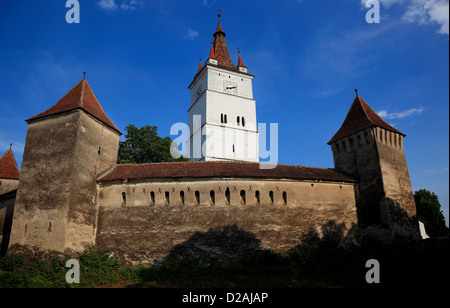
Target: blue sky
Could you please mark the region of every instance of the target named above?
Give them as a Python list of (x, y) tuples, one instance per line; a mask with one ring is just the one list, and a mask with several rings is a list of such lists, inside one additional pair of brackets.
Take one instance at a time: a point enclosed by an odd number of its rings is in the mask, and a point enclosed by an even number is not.
[(449, 184), (449, 35), (448, 0), (380, 0), (380, 24), (368, 24), (365, 17), (368, 10), (363, 0), (240, 0), (80, 0), (80, 24), (68, 24), (65, 19), (66, 11), (65, 0), (29, 1), (0, 0), (0, 153), (6, 152), (11, 142), (20, 167), (28, 124), (23, 121), (50, 107), (83, 78), (83, 72), (108, 116), (124, 132), (127, 124), (159, 126), (160, 136), (168, 136), (173, 123), (186, 122), (190, 99), (188, 87), (197, 71), (200, 57), (206, 60), (209, 54), (211, 39), (217, 25), (217, 8), (223, 9), (222, 23), (232, 58), (237, 63), (239, 47), (245, 64), (254, 76), (254, 94), (257, 104), (258, 123), (279, 123), (279, 163), (329, 168), (333, 166), (332, 152), (327, 143), (341, 125), (355, 96), (354, 89), (358, 87), (360, 96), (389, 123), (407, 135), (405, 149), (413, 190), (428, 189), (439, 195), (448, 224)]

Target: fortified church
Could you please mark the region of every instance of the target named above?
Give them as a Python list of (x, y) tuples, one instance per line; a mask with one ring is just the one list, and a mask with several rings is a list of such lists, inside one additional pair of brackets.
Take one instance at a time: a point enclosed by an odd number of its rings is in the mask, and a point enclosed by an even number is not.
[[(0, 238), (2, 254), (22, 253), (42, 256), (79, 252), (92, 245), (100, 250), (109, 249), (129, 264), (153, 264), (175, 251), (186, 257), (207, 256), (225, 260), (268, 249), (277, 252), (286, 251), (312, 234), (320, 238), (332, 230), (339, 230), (343, 246), (348, 241), (358, 243), (369, 237), (391, 242), (395, 237), (418, 238), (418, 230), (414, 200), (404, 150), (404, 134), (382, 120), (360, 96), (356, 96), (340, 129), (328, 141), (334, 156), (334, 168), (320, 168), (281, 164), (272, 169), (261, 167), (259, 162), (256, 108), (252, 86), (253, 79), (240, 54), (236, 66), (231, 59), (219, 15), (219, 20), (208, 59), (201, 64), (190, 85), (191, 101), (188, 113), (191, 133), (188, 144), (193, 161), (179, 163), (117, 164), (120, 131), (106, 115), (87, 81), (83, 79), (55, 104), (45, 111), (27, 119), (28, 127), (21, 171), (17, 165), (11, 148), (0, 159)], [(199, 142), (206, 145), (203, 152), (196, 146)]]

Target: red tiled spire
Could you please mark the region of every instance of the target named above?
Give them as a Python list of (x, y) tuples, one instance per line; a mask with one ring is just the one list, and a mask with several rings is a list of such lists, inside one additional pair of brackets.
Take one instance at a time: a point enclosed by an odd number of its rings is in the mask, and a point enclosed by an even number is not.
[(11, 149), (8, 149), (0, 158), (0, 178), (11, 179), (19, 179), (19, 175), (20, 173), (13, 153)]
[(218, 66), (228, 69), (232, 70), (236, 70), (236, 66), (233, 64), (225, 39), (226, 35), (223, 31), (220, 21), (221, 14), (219, 12), (219, 22), (215, 33), (214, 34), (213, 48), (214, 48), (215, 59), (218, 60)]
[(357, 95), (347, 115), (347, 116), (339, 130), (328, 143), (328, 145), (338, 140), (351, 135), (372, 126), (380, 127), (385, 129), (405, 136), (405, 135), (384, 121), (363, 99)]
[(45, 111), (26, 120), (27, 122), (53, 115), (77, 109), (81, 109), (83, 110), (98, 120), (111, 128), (120, 134), (120, 131), (106, 115), (88, 83), (84, 78), (75, 86), (54, 105)]
[(239, 56), (238, 63), (238, 67), (248, 68), (243, 64), (243, 62), (240, 54), (240, 50), (238, 50)]

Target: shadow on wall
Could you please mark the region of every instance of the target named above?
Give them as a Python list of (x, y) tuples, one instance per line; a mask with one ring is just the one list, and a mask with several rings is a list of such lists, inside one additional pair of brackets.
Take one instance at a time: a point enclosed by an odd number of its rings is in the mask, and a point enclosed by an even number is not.
[[(193, 235), (189, 240), (173, 248), (167, 256), (157, 262), (150, 268), (141, 268), (139, 274), (143, 282), (150, 282), (163, 285), (182, 287), (332, 287), (380, 287), (417, 286), (425, 282), (429, 285), (439, 285), (441, 280), (448, 276), (449, 241), (433, 239), (421, 241), (414, 241), (398, 238), (395, 242), (388, 244), (378, 241), (367, 241), (365, 245), (358, 245), (356, 241), (359, 235), (356, 224), (349, 229), (343, 224), (330, 220), (316, 230), (311, 230), (299, 238), (299, 244), (285, 252), (276, 254), (260, 247), (261, 242), (252, 234), (244, 231), (235, 225), (228, 226)], [(366, 261), (376, 259), (381, 266), (381, 284), (368, 284), (366, 280), (367, 268)], [(128, 287), (142, 287), (146, 284), (139, 283)]]
[(230, 225), (222, 228), (210, 229), (207, 233), (197, 232), (185, 242), (174, 247), (167, 256), (154, 262), (156, 267), (163, 263), (168, 259), (177, 258), (184, 260), (193, 260), (200, 259), (208, 263), (214, 261), (225, 264), (229, 264), (244, 257), (251, 256), (255, 256), (264, 252), (261, 246), (261, 241), (253, 234), (240, 229), (237, 225)]
[[(400, 240), (420, 240), (420, 234), (418, 221), (416, 216), (411, 217), (403, 207), (397, 202), (389, 198), (384, 197), (379, 203), (376, 215), (378, 219), (374, 221), (369, 219), (366, 217), (359, 217), (361, 234), (361, 241), (362, 245), (373, 243), (375, 240), (385, 244), (390, 244)], [(404, 204), (415, 209), (415, 204), (413, 199), (411, 204), (405, 201)], [(367, 221), (373, 222), (368, 225)]]
[[(185, 242), (174, 247), (168, 255), (161, 259), (155, 261), (154, 266), (158, 267), (167, 260), (172, 259), (177, 259), (189, 261), (194, 260), (201, 260), (206, 263), (216, 262), (222, 264), (229, 264), (244, 259), (256, 257), (267, 254), (272, 252), (261, 247), (261, 241), (253, 234), (243, 230), (234, 224), (220, 228), (212, 229), (205, 233), (197, 232)], [(358, 244), (358, 240), (359, 234), (357, 225), (353, 224), (349, 230), (344, 223), (340, 223), (330, 220), (317, 230), (311, 230), (298, 239), (298, 244), (306, 247), (313, 248), (324, 245), (332, 247), (347, 247)]]
[(0, 257), (5, 256), (8, 248), (13, 219), (14, 205), (17, 190), (14, 191), (6, 194), (0, 197), (0, 238)]

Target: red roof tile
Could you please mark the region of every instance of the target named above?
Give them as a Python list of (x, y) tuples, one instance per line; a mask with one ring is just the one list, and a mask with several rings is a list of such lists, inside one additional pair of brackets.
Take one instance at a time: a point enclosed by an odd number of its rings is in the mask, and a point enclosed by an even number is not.
[(179, 163), (162, 163), (140, 164), (130, 164), (118, 165), (99, 180), (100, 181), (107, 181), (131, 179), (135, 179), (168, 178), (172, 179), (177, 178), (250, 178), (273, 179), (317, 180), (339, 182), (355, 182), (354, 180), (339, 173), (332, 169), (318, 168), (288, 165), (277, 165), (275, 169), (261, 169), (259, 163), (236, 162), (183, 162)]
[(405, 136), (405, 135), (387, 123), (365, 102), (361, 97), (357, 96), (354, 101), (347, 115), (347, 116), (339, 130), (328, 143), (328, 145), (338, 140), (370, 127), (375, 126), (380, 127), (385, 129)]
[(215, 55), (214, 59), (218, 60), (218, 65), (225, 68), (235, 71), (237, 70), (236, 66), (234, 65), (229, 52), (226, 42), (225, 38), (226, 34), (223, 32), (222, 27), (219, 20), (219, 23), (216, 31), (214, 34), (214, 42), (213, 40), (214, 54)]
[(120, 134), (120, 131), (106, 115), (88, 83), (84, 78), (54, 105), (45, 111), (26, 120), (27, 122), (53, 115), (77, 109), (81, 109), (83, 110), (98, 120), (111, 128)]
[(0, 178), (11, 179), (19, 179), (19, 175), (20, 173), (13, 153), (11, 149), (9, 149), (4, 153), (2, 157), (0, 157)]

